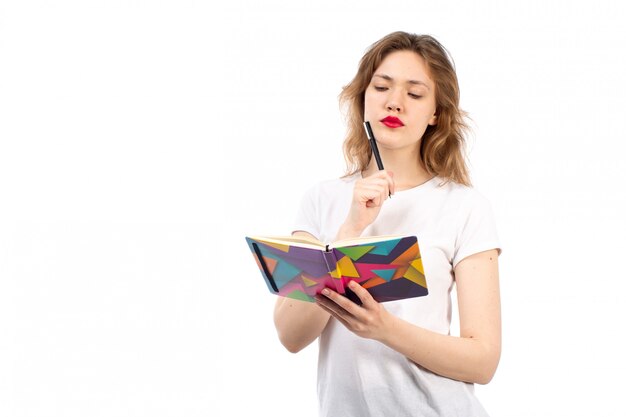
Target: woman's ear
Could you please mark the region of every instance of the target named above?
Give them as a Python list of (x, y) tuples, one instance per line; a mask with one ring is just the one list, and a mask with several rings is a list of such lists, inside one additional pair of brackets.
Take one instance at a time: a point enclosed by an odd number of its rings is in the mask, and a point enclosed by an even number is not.
[(436, 113), (429, 119), (428, 124), (432, 126), (433, 126), (437, 124), (437, 115)]

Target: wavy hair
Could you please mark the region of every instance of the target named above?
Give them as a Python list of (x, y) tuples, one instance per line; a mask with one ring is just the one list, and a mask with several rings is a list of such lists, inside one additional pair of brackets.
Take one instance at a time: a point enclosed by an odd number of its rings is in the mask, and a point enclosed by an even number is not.
[(471, 184), (465, 158), (465, 133), (468, 127), (465, 121), (466, 113), (459, 108), (460, 94), (454, 64), (447, 50), (433, 36), (412, 34), (404, 32), (393, 32), (371, 45), (361, 59), (357, 73), (350, 83), (344, 87), (339, 97), (340, 104), (345, 113), (347, 124), (347, 131), (343, 146), (344, 155), (347, 166), (347, 176), (366, 169), (372, 154), (363, 126), (365, 93), (374, 73), (386, 56), (393, 52), (407, 50), (415, 52), (423, 58), (426, 63), (429, 73), (435, 84), (435, 93), (437, 121), (436, 125), (429, 125), (421, 138), (420, 151), (418, 161), (430, 175), (440, 176), (445, 182), (452, 181), (469, 186)]

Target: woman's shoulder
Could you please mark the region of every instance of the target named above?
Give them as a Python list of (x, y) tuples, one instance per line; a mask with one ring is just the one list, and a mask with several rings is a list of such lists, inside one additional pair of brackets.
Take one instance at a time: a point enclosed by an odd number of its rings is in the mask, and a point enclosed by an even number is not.
[(486, 196), (477, 188), (475, 186), (462, 184), (452, 181), (445, 181), (440, 178), (437, 188), (450, 199), (456, 201), (465, 206), (478, 206), (489, 205), (489, 202)]

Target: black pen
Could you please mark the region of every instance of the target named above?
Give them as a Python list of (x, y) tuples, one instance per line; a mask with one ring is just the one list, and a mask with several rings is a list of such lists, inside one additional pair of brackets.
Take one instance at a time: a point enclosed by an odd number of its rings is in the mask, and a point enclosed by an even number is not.
[[(369, 121), (364, 121), (364, 125), (367, 137), (369, 142), (379, 170), (384, 170), (383, 164), (378, 150), (375, 138), (371, 129), (371, 125), (370, 125)], [(389, 190), (389, 197), (391, 197), (391, 193)]]

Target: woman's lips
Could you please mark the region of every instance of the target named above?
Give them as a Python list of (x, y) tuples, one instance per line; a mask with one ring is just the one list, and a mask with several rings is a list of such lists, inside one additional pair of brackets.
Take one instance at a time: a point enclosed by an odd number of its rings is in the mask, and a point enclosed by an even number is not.
[(398, 118), (392, 116), (388, 116), (383, 119), (379, 121), (389, 128), (398, 128), (404, 126), (403, 122)]

